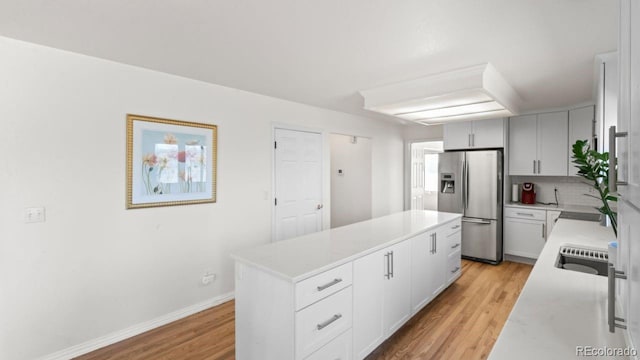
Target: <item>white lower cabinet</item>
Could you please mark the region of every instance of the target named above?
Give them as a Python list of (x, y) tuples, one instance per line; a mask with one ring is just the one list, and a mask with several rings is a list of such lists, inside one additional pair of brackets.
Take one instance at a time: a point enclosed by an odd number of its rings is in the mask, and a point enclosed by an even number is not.
[(447, 279), (446, 273), (447, 269), (446, 263), (447, 259), (449, 245), (444, 235), (445, 231), (442, 229), (421, 234), (411, 239), (412, 274), (411, 295), (411, 310), (413, 315), (419, 311), (445, 288)]
[(402, 326), (411, 317), (410, 300), (411, 272), (410, 241), (404, 241), (389, 248), (389, 257), (390, 269), (388, 277), (385, 279), (383, 292), (384, 300), (383, 310), (384, 314), (384, 326), (386, 334), (392, 334)]
[(355, 358), (361, 359), (367, 355), (408, 320), (410, 316), (410, 286), (411, 274), (410, 241), (405, 241), (355, 260), (353, 264), (353, 271), (354, 281), (359, 285), (354, 288), (354, 350)]
[(512, 209), (506, 209), (504, 221), (504, 250), (505, 254), (514, 255), (533, 259), (537, 259), (545, 244), (546, 238), (546, 215), (545, 210)]
[(354, 352), (354, 358), (359, 359), (363, 358), (385, 340), (384, 313), (384, 299), (385, 283), (387, 276), (387, 249), (382, 250), (353, 261), (353, 272), (354, 278), (358, 283), (353, 295), (354, 301), (354, 310), (353, 314), (354, 332), (353, 336)]

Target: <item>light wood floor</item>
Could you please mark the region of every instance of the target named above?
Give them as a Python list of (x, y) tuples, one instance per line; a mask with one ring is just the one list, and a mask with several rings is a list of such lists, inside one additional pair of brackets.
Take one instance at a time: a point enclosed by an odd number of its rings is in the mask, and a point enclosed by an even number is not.
[[(496, 266), (463, 260), (463, 275), (389, 339), (373, 352), (366, 360), (432, 359), (486, 359), (533, 267), (508, 261)], [(122, 359), (211, 359), (234, 359), (234, 302), (230, 301), (221, 305), (77, 358), (83, 360)]]

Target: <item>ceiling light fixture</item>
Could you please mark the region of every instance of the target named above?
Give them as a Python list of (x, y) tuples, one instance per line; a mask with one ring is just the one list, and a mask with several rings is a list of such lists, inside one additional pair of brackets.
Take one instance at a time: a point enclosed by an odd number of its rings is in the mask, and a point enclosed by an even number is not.
[(472, 120), (513, 116), (518, 113), (518, 106), (520, 99), (518, 95), (490, 63), (428, 76), (408, 81), (378, 87), (360, 92), (365, 101), (365, 109), (428, 125), (453, 121)]

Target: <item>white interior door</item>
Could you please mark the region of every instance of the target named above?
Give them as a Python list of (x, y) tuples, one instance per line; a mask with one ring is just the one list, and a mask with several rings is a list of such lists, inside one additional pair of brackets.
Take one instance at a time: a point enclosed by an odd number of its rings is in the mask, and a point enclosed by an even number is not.
[(274, 164), (275, 174), (274, 178), (275, 184), (274, 205), (275, 221), (274, 242), (322, 230), (322, 137), (320, 133), (307, 132), (284, 129), (275, 129), (275, 155)]

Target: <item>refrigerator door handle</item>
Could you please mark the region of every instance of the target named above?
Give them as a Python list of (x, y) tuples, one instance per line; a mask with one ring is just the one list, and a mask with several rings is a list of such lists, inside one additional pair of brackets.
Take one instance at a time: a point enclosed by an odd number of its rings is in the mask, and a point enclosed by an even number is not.
[(489, 225), (491, 224), (491, 220), (482, 219), (466, 218), (462, 218), (462, 222), (472, 223), (479, 224)]
[(466, 170), (465, 173), (466, 177), (464, 182), (465, 192), (465, 209), (468, 209), (469, 203), (469, 167), (468, 162), (465, 161)]
[(464, 180), (465, 178), (465, 161), (464, 159), (461, 163), (461, 188), (460, 186), (461, 192), (462, 197), (461, 195), (462, 205), (461, 203), (462, 208), (465, 208), (466, 201)]

